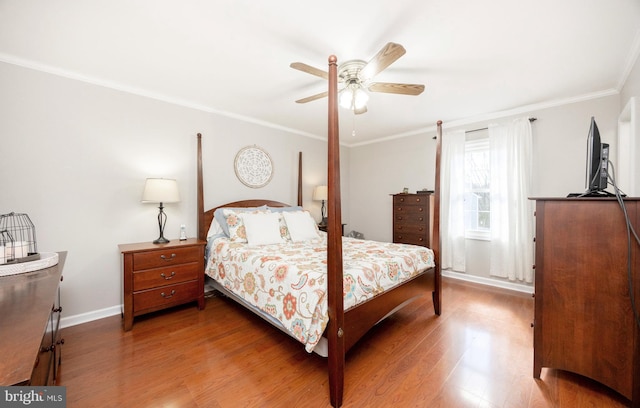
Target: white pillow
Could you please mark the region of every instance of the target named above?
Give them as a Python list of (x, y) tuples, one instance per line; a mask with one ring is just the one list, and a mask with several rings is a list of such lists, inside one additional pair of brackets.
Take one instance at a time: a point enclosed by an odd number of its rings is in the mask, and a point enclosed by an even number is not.
[(238, 215), (242, 218), (245, 228), (247, 241), (249, 245), (262, 245), (283, 243), (284, 241), (280, 234), (279, 214), (275, 213), (242, 213)]
[(284, 216), (291, 239), (294, 242), (306, 241), (319, 238), (319, 235), (317, 231), (317, 226), (315, 222), (308, 211), (295, 211), (293, 212), (283, 212), (282, 215)]
[(249, 213), (254, 214), (263, 213), (268, 213), (268, 210), (256, 209), (251, 210), (246, 212), (233, 210), (224, 208), (223, 213), (227, 223), (229, 231), (229, 239), (233, 242), (247, 243), (246, 228), (243, 220), (240, 214), (244, 214)]

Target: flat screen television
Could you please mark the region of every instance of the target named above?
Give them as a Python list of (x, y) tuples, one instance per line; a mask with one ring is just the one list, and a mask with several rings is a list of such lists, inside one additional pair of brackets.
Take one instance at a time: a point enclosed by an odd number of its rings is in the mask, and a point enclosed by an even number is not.
[(591, 123), (587, 138), (587, 151), (585, 184), (586, 188), (584, 195), (591, 196), (606, 196), (611, 194), (605, 191), (608, 184), (608, 166), (609, 144), (601, 143), (599, 130), (594, 117), (591, 117)]
[(586, 167), (585, 184), (586, 190), (582, 193), (571, 193), (567, 197), (588, 197), (611, 196), (614, 195), (606, 191), (608, 184), (608, 166), (609, 144), (601, 142), (599, 130), (594, 117), (591, 117), (591, 122), (587, 138), (587, 148)]

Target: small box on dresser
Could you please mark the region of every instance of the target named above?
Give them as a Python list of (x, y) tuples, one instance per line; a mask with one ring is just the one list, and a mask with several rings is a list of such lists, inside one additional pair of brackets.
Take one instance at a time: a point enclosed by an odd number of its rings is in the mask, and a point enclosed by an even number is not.
[(175, 239), (166, 244), (140, 243), (118, 245), (122, 256), (123, 284), (123, 326), (125, 331), (131, 330), (134, 317), (197, 300), (199, 310), (204, 308), (204, 254), (206, 242), (192, 238), (182, 241)]
[(433, 202), (433, 194), (409, 194), (403, 193), (393, 195), (393, 243), (403, 243), (429, 247), (432, 227), (431, 218)]

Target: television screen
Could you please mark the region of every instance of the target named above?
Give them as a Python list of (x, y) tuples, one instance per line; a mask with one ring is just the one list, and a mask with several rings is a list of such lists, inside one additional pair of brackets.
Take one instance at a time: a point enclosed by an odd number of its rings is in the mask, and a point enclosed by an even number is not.
[(608, 163), (609, 145), (605, 143), (601, 143), (600, 133), (594, 117), (591, 117), (591, 122), (587, 138), (587, 147), (586, 170), (585, 183), (586, 191), (583, 193), (573, 193), (568, 195), (568, 197), (582, 197), (605, 196), (611, 196), (612, 194), (606, 191), (608, 184)]

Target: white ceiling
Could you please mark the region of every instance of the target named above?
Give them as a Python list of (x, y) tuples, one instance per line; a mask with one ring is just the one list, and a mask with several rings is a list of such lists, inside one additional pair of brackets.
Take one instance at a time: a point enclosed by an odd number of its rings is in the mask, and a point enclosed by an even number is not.
[[(450, 123), (535, 104), (619, 91), (640, 48), (640, 2), (636, 0), (403, 0), (329, 0), (312, 2), (300, 0), (0, 0), (0, 60), (35, 68), (305, 134), (325, 138), (327, 125), (327, 98), (300, 105), (293, 101), (326, 90), (326, 80), (289, 68), (291, 62), (300, 61), (326, 71), (328, 55), (335, 54), (339, 61), (371, 58), (389, 41), (404, 45), (407, 53), (375, 78), (378, 82), (425, 83), (427, 89), (419, 96), (371, 93), (367, 114), (355, 116), (341, 109), (341, 140), (350, 145), (430, 129), (439, 118)], [(356, 136), (351, 134), (355, 122)]]

